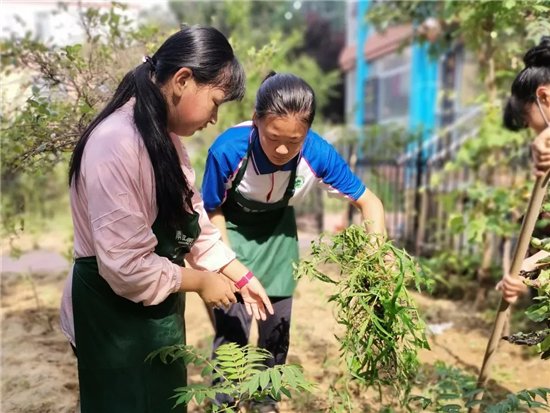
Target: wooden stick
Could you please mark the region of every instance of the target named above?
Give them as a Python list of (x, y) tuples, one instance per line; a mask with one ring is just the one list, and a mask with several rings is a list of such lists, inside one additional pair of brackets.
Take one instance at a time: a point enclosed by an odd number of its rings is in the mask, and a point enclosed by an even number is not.
[[(521, 268), (522, 263), (527, 253), (531, 237), (546, 194), (546, 189), (550, 176), (550, 170), (545, 176), (537, 178), (534, 185), (526, 213), (523, 220), (517, 244), (515, 248), (509, 275), (513, 277), (517, 277)], [(482, 390), (475, 395), (474, 400), (480, 400), (483, 398), (484, 388), (488, 380), (490, 370), (502, 333), (504, 325), (508, 316), (510, 306), (508, 302), (501, 298), (497, 314), (486, 350), (482, 366), (478, 378), (477, 387)], [(470, 413), (479, 413), (480, 405), (479, 403), (469, 409)]]

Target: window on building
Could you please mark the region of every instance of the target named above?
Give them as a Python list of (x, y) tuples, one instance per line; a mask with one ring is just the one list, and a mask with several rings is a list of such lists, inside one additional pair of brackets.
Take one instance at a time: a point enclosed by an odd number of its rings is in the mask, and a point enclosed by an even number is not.
[(383, 57), (372, 62), (369, 68), (371, 75), (365, 86), (365, 92), (366, 96), (365, 101), (365, 119), (366, 123), (377, 123), (384, 124), (391, 123), (405, 125), (408, 121), (410, 86), (410, 49), (408, 48), (400, 52), (391, 54)]
[(379, 97), (378, 106), (378, 119), (380, 123), (386, 123), (390, 122), (397, 123), (405, 123), (408, 115), (409, 105), (410, 83), (410, 75), (409, 66), (394, 69), (386, 73), (382, 74), (379, 78), (377, 96)]
[(457, 45), (442, 56), (440, 63), (440, 72), (438, 88), (439, 94), (438, 98), (437, 115), (439, 127), (444, 127), (452, 124), (463, 116), (468, 114), (477, 107), (475, 101), (478, 97), (482, 86), (475, 58), (471, 53), (466, 52), (462, 45)]
[(474, 101), (478, 98), (483, 85), (479, 73), (478, 66), (475, 57), (472, 53), (467, 52), (462, 48), (457, 57), (457, 83), (456, 88), (458, 97), (457, 102), (457, 111), (459, 114), (467, 112), (477, 105)]
[(378, 120), (377, 94), (377, 90), (378, 82), (377, 78), (371, 78), (366, 81), (364, 91), (365, 89), (365, 95), (364, 99), (365, 105), (364, 120), (365, 124), (375, 124)]
[(346, 100), (346, 115), (347, 119), (351, 122), (355, 122), (355, 114), (357, 109), (356, 102), (356, 97), (355, 93), (356, 87), (356, 72), (355, 67), (347, 72), (346, 77), (346, 92), (345, 96)]

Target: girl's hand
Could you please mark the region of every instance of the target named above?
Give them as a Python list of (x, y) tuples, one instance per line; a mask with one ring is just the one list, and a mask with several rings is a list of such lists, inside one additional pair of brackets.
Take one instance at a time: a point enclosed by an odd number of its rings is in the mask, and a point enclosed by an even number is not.
[(535, 176), (539, 177), (544, 175), (550, 168), (550, 127), (547, 127), (536, 137), (531, 146), (532, 150), (532, 156), (534, 164), (534, 168)]
[(204, 274), (201, 278), (199, 287), (197, 292), (203, 301), (208, 305), (214, 307), (223, 307), (227, 308), (232, 304), (237, 302), (236, 298), (233, 292), (234, 289), (232, 283), (228, 282), (225, 277), (217, 273), (211, 272), (204, 272)]
[(508, 274), (507, 273), (497, 285), (495, 289), (502, 291), (502, 295), (504, 300), (511, 304), (515, 303), (520, 295), (527, 291), (527, 286), (523, 283), (524, 277), (519, 276), (517, 277), (513, 277)]
[(242, 297), (248, 314), (259, 320), (266, 320), (267, 316), (266, 311), (270, 314), (275, 314), (271, 303), (263, 287), (256, 277), (252, 277), (245, 286), (240, 289), (240, 292)]

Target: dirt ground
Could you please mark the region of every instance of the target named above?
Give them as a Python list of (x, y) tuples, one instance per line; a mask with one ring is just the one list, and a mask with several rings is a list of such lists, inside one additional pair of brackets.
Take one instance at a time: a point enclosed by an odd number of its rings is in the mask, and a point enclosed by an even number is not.
[[(4, 257), (2, 263), (1, 292), (1, 413), (62, 413), (75, 411), (78, 389), (75, 358), (59, 327), (59, 301), (68, 266), (58, 254), (45, 252), (35, 252), (23, 256), (17, 261)], [(331, 380), (338, 376), (338, 367), (335, 362), (339, 348), (333, 335), (339, 331), (332, 315), (332, 307), (325, 301), (328, 294), (323, 284), (301, 280), (296, 296), (293, 315), (289, 361), (299, 363), (304, 367), (307, 377), (318, 384), (318, 390), (311, 396), (283, 403), (282, 412), (308, 412), (319, 411), (326, 401)], [(417, 296), (418, 302), (431, 323), (443, 325), (449, 328), (430, 338), (432, 350), (422, 352), (421, 357), (423, 364), (432, 365), (438, 360), (460, 367), (475, 375), (482, 359), (491, 323), (471, 311), (466, 305), (446, 300), (437, 300), (430, 297)], [(492, 376), (500, 388), (511, 391), (550, 385), (550, 371), (548, 364), (514, 346), (503, 342), (496, 357)], [(202, 303), (196, 294), (188, 294), (186, 317), (188, 343), (203, 348), (208, 348), (213, 332)], [(191, 371), (190, 382), (201, 380), (198, 372)], [(192, 406), (190, 412), (200, 411)]]

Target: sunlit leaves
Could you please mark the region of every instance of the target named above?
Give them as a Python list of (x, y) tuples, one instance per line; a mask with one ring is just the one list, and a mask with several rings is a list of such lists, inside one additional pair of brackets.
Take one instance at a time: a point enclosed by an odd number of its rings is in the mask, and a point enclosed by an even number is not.
[[(434, 364), (435, 369), (431, 384), (424, 387), (421, 394), (411, 395), (406, 402), (410, 411), (449, 412), (466, 413), (469, 408), (480, 405), (483, 412), (500, 413), (513, 413), (525, 411), (527, 407), (549, 408), (550, 388), (541, 387), (508, 394), (502, 401), (492, 401), (487, 398), (478, 401), (475, 396), (482, 390), (477, 388), (475, 377), (456, 367), (449, 366), (440, 361)], [(491, 394), (488, 390), (485, 394)], [(490, 398), (494, 400), (494, 395)]]
[[(536, 278), (532, 279), (526, 279), (524, 283), (537, 290), (537, 296), (533, 298), (534, 303), (525, 311), (525, 315), (531, 320), (536, 323), (546, 323), (546, 328), (536, 330), (526, 334), (521, 332), (513, 334), (505, 339), (515, 344), (535, 346), (543, 359), (550, 359), (550, 256), (547, 256), (537, 261), (540, 270), (534, 272)], [(533, 247), (546, 252), (550, 252), (550, 238), (541, 239), (533, 238), (531, 243)]]
[[(438, 53), (445, 52), (453, 42), (459, 41), (465, 45), (466, 49), (474, 52), (479, 60), (480, 73), (484, 78), (489, 73), (487, 59), (494, 59), (495, 71), (499, 74), (496, 87), (504, 86), (508, 89), (511, 77), (517, 73), (517, 68), (510, 68), (513, 57), (520, 58), (528, 48), (540, 41), (541, 36), (550, 34), (550, 22), (548, 18), (550, 6), (546, 0), (519, 1), (513, 0), (499, 1), (481, 0), (458, 0), (440, 1), (412, 0), (410, 1), (389, 1), (375, 2), (369, 10), (367, 21), (381, 31), (395, 24), (412, 24), (419, 29), (428, 18), (436, 18), (441, 25), (442, 33), (431, 47), (433, 52)], [(418, 40), (425, 41), (423, 31), (417, 29), (415, 33)]]
[[(206, 355), (191, 346), (180, 345), (161, 348), (147, 356), (148, 361), (158, 356), (163, 363), (170, 363), (181, 358), (186, 365), (191, 364), (202, 367), (201, 376), (209, 380), (216, 380), (215, 384), (211, 385), (199, 384), (192, 384), (175, 389), (175, 405), (186, 404), (193, 400), (199, 405), (212, 402), (217, 393), (229, 395), (237, 402), (262, 399), (269, 396), (276, 400), (280, 400), (284, 396), (291, 398), (291, 392), (311, 392), (314, 388), (313, 384), (306, 380), (300, 366), (291, 364), (279, 365), (269, 368), (264, 365), (265, 361), (273, 356), (267, 351), (250, 345), (241, 347), (234, 343), (228, 343), (219, 347), (216, 351), (216, 358), (212, 360)], [(235, 412), (234, 408), (224, 405), (211, 405), (212, 412)]]
[[(391, 386), (402, 396), (407, 392), (418, 367), (417, 350), (429, 347), (424, 332), (424, 324), (419, 316), (415, 305), (409, 296), (406, 286), (411, 285), (418, 289), (430, 282), (419, 270), (415, 261), (404, 251), (375, 235), (369, 234), (363, 226), (352, 225), (340, 233), (320, 240), (312, 245), (311, 258), (302, 261), (296, 269), (297, 277), (307, 276), (334, 285), (336, 291), (328, 299), (336, 304), (336, 320), (345, 327), (345, 333), (339, 337), (342, 355), (352, 376), (361, 383), (368, 386)], [(336, 264), (338, 275), (328, 275), (322, 264)]]
[(147, 42), (159, 42), (158, 32), (147, 26), (138, 26), (124, 14), (126, 6), (115, 3), (108, 9), (80, 9), (80, 21), (84, 35), (84, 42), (59, 46), (48, 41), (34, 38), (30, 33), (22, 37), (15, 36), (2, 42), (2, 71), (25, 74), (19, 81), (21, 90), (14, 101), (3, 101), (2, 114), (3, 131), (2, 136), (3, 160), (2, 170), (25, 169), (35, 162), (44, 169), (61, 161), (60, 152), (71, 150), (83, 129), (111, 95), (124, 73), (140, 61), (139, 56), (143, 55)]

